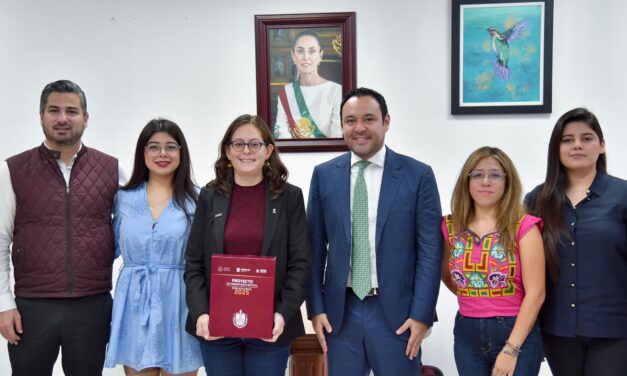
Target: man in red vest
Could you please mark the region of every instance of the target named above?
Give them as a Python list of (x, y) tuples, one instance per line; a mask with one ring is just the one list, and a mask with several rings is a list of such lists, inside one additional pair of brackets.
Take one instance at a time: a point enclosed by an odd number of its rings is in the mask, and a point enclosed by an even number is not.
[[(89, 123), (85, 95), (79, 86), (70, 81), (62, 80), (48, 84), (41, 94), (40, 117), (45, 139), (41, 145), (9, 158), (0, 165), (0, 334), (7, 339), (13, 375), (50, 375), (61, 347), (63, 352), (62, 364), (65, 375), (101, 375), (105, 350), (108, 338), (111, 312), (111, 288), (114, 247), (111, 225), (111, 214), (118, 183), (118, 164), (116, 159), (82, 144), (81, 136)], [(9, 286), (10, 274), (9, 256), (13, 261), (15, 282), (14, 299)]]

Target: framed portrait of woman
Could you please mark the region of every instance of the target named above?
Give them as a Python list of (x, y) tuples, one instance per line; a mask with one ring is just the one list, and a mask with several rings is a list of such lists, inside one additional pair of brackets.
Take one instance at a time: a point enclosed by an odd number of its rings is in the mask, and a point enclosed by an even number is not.
[(355, 12), (331, 13), (282, 15), (255, 15), (257, 88), (257, 112), (268, 124), (276, 138), (277, 146), (284, 152), (335, 151), (347, 150), (341, 134), (340, 105), (343, 95), (356, 86), (355, 51)]

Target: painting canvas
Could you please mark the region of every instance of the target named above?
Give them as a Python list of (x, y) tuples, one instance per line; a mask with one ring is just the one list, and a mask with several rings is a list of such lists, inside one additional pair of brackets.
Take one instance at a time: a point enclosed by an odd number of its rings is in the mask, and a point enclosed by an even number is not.
[[(342, 97), (342, 29), (338, 27), (323, 27), (319, 28), (286, 28), (269, 30), (270, 78), (270, 124), (276, 139), (295, 138), (341, 138), (341, 129), (339, 115), (339, 107)], [(319, 84), (311, 86), (304, 83), (299, 70), (315, 71)], [(289, 115), (297, 119), (295, 127), (289, 128), (287, 108), (296, 113)], [(296, 101), (301, 98), (306, 108), (309, 117), (300, 116), (301, 110)], [(301, 92), (303, 97), (298, 98), (293, 94), (296, 83), (302, 84)], [(316, 49), (315, 56), (309, 51), (300, 52), (303, 46)]]
[(456, 36), (459, 42), (452, 47), (458, 52), (453, 63), (454, 95), (452, 109), (453, 114), (537, 112), (550, 112), (551, 95), (550, 88), (550, 55), (548, 39), (550, 32), (547, 27), (547, 1), (527, 2), (459, 4)]

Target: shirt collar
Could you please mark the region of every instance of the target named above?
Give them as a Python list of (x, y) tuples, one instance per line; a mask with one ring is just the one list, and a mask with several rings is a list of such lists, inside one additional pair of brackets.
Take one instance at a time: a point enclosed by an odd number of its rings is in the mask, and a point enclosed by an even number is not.
[(597, 171), (595, 178), (589, 189), (590, 193), (593, 193), (598, 196), (601, 196), (605, 190), (609, 178), (606, 172), (601, 171)]
[[(81, 143), (75, 155), (71, 158), (70, 165), (74, 162), (77, 156), (82, 149), (83, 148), (83, 144)], [(43, 144), (48, 150), (54, 151), (52, 152), (58, 152), (47, 145), (46, 140), (45, 141), (44, 139)], [(59, 159), (61, 158), (56, 158)]]
[[(368, 161), (375, 165), (383, 168), (384, 167), (386, 152), (386, 147), (384, 146), (376, 153), (370, 158), (369, 157)], [(351, 167), (355, 165), (355, 163), (356, 163), (362, 160), (362, 159), (353, 152), (351, 150)]]

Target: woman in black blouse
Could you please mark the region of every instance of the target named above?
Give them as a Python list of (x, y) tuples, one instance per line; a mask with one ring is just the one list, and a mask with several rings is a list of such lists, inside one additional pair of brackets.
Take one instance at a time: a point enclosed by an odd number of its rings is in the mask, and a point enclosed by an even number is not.
[[(288, 171), (280, 159), (268, 126), (259, 116), (243, 115), (235, 119), (228, 128), (219, 147), (219, 155), (215, 165), (216, 178), (201, 190), (186, 251), (186, 267), (185, 271), (186, 299), (189, 309), (186, 330), (200, 341), (203, 360), (207, 375), (268, 376), (284, 376), (291, 340), (305, 333), (300, 309), (305, 297), (305, 285), (310, 272), (310, 251), (302, 190), (286, 182)], [(274, 303), (274, 320), (271, 338), (247, 338), (217, 337), (209, 332), (210, 281), (211, 257), (216, 254), (276, 256)]]
[(583, 108), (576, 108), (564, 114), (557, 122), (553, 130), (549, 144), (546, 180), (527, 195), (525, 201), (531, 214), (542, 218), (545, 224), (543, 233), (549, 276), (545, 303), (540, 317), (547, 360), (554, 375), (627, 375), (627, 181), (606, 174), (605, 141), (598, 121), (594, 114)]

